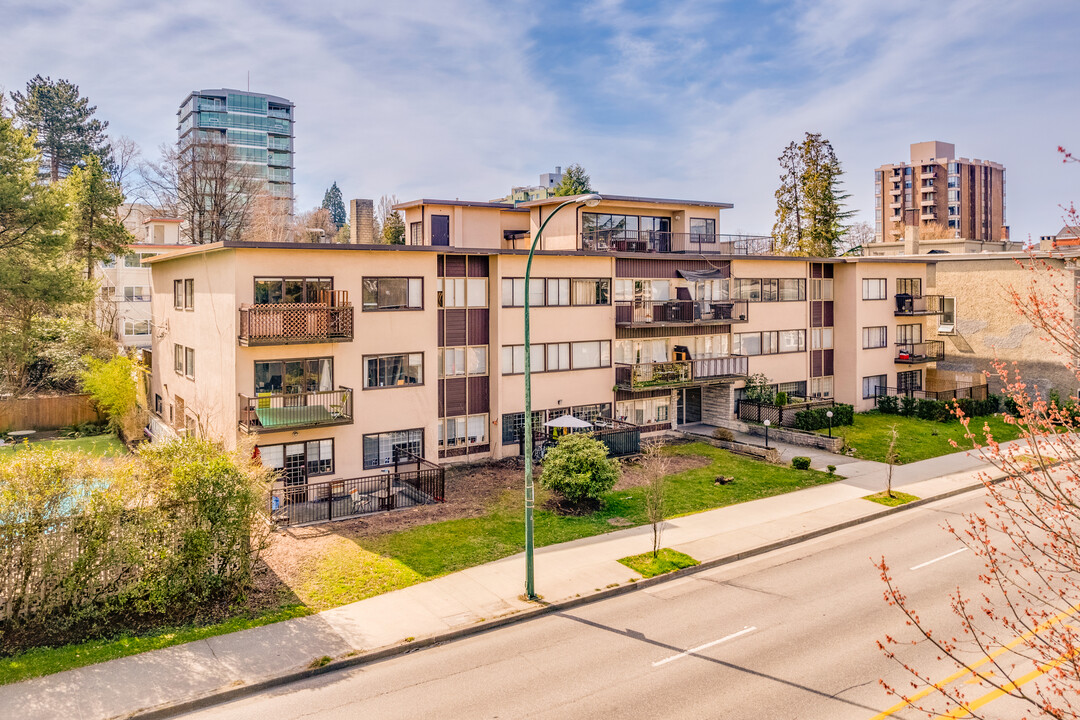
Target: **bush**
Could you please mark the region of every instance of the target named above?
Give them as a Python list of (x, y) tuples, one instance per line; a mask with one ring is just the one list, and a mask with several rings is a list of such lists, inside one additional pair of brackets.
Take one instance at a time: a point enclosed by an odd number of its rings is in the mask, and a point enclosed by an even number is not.
[(605, 444), (583, 433), (572, 433), (561, 437), (555, 447), (548, 451), (543, 463), (543, 472), (540, 479), (543, 486), (561, 495), (572, 504), (599, 501), (603, 494), (611, 490), (619, 478), (620, 467), (617, 461), (608, 457)]
[(809, 470), (811, 461), (810, 457), (801, 456), (792, 457), (792, 467), (799, 470)]
[(830, 464), (826, 467), (827, 471), (830, 475), (834, 474), (836, 470), (836, 466), (831, 464)]
[(904, 395), (900, 399), (899, 413), (904, 416), (912, 416), (915, 414), (918, 402), (918, 399), (912, 396)]
[(1003, 399), (1003, 404), (1005, 412), (1014, 417), (1019, 417), (1019, 410), (1016, 401), (1010, 396), (1006, 395)]
[(728, 442), (732, 442), (734, 439), (733, 433), (730, 429), (722, 427), (716, 427), (712, 434), (715, 439)]
[(789, 401), (788, 394), (782, 391), (776, 393), (774, 400), (775, 406), (779, 407), (783, 407), (787, 405)]
[(830, 422), (826, 413), (831, 410), (834, 414), (831, 423), (832, 427), (851, 425), (854, 421), (854, 409), (852, 405), (838, 403), (830, 407), (824, 407), (802, 410), (795, 414), (795, 429), (810, 431), (824, 429), (830, 427)]
[(136, 411), (136, 391), (135, 374), (137, 366), (132, 360), (124, 356), (117, 356), (106, 362), (91, 358), (87, 359), (88, 368), (82, 375), (83, 389), (91, 395), (94, 402), (108, 420), (110, 428), (120, 434), (125, 428), (125, 419)]
[(931, 399), (919, 399), (916, 404), (914, 414), (920, 419), (937, 421), (941, 422), (946, 421), (951, 417), (952, 403)]
[(879, 411), (885, 414), (899, 414), (899, 402), (896, 396), (884, 395), (877, 398), (877, 402), (876, 406)]

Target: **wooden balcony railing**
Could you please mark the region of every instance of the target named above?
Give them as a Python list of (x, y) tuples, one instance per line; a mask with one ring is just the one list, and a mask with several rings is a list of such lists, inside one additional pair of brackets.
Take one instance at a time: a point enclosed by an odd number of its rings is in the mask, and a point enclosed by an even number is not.
[(937, 315), (943, 313), (943, 295), (918, 295), (897, 294), (895, 298), (897, 306), (893, 316), (906, 316)]
[(748, 360), (746, 356), (731, 355), (723, 357), (654, 363), (616, 364), (616, 385), (623, 389), (637, 390), (661, 387), (673, 387), (729, 378), (744, 377), (748, 375)]
[(772, 236), (730, 235), (711, 233), (687, 233), (635, 230), (598, 230), (582, 232), (580, 236), (580, 249), (607, 252), (656, 253), (696, 253), (742, 255), (770, 255), (776, 253), (776, 247)]
[(944, 360), (944, 342), (934, 340), (917, 343), (897, 343), (895, 362), (899, 364), (917, 364)]
[(688, 325), (712, 323), (740, 323), (748, 321), (748, 301), (728, 301), (712, 302), (681, 300), (672, 301), (615, 301), (616, 324), (624, 326), (665, 325)]
[(354, 335), (353, 308), (350, 304), (334, 305), (319, 303), (285, 303), (281, 304), (259, 304), (240, 307), (239, 344), (243, 346), (258, 346), (352, 341)]
[(295, 393), (267, 393), (252, 397), (239, 395), (239, 428), (248, 434), (301, 428), (349, 424), (353, 423), (353, 392), (351, 388), (340, 387), (336, 390)]

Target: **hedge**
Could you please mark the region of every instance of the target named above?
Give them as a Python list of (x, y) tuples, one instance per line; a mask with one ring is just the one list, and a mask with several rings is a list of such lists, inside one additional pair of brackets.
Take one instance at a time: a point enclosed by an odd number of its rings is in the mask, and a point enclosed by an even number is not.
[(830, 407), (821, 407), (799, 411), (795, 416), (794, 425), (795, 429), (811, 431), (823, 429), (830, 427), (830, 421), (826, 413), (831, 410), (833, 414), (831, 421), (831, 426), (835, 427), (854, 424), (854, 409), (852, 405), (838, 403)]
[(978, 400), (966, 398), (954, 401), (950, 400), (919, 399), (911, 396), (882, 396), (877, 399), (877, 410), (886, 414), (896, 414), (941, 422), (948, 422), (955, 418), (954, 409), (957, 405), (967, 418), (996, 414), (1001, 406), (1001, 396), (990, 394), (985, 400)]

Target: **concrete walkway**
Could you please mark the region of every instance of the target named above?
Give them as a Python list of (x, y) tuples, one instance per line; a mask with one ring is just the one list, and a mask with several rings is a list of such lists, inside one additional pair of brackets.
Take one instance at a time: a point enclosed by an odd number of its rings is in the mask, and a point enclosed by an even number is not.
[[(318, 666), (322, 657), (336, 660), (327, 667), (357, 661), (362, 654), (428, 638), (468, 633), (496, 619), (535, 612), (538, 605), (522, 600), (524, 556), (518, 555), (307, 617), (256, 628), (0, 687), (0, 716), (42, 720), (61, 717), (100, 720), (159, 710), (159, 718), (202, 699), (273, 685)], [(663, 545), (686, 553), (704, 563), (725, 561), (873, 518), (889, 510), (860, 498), (870, 490), (884, 489), (884, 465), (848, 460), (840, 471), (840, 456), (833, 456), (839, 472), (860, 471), (844, 481), (666, 521), (663, 532)], [(651, 549), (651, 527), (645, 526), (539, 549), (536, 556), (536, 586), (545, 603), (574, 602), (641, 579), (639, 575), (616, 560)], [(976, 457), (959, 454), (895, 468), (894, 486), (922, 498), (940, 497), (979, 485), (978, 471), (994, 469)]]

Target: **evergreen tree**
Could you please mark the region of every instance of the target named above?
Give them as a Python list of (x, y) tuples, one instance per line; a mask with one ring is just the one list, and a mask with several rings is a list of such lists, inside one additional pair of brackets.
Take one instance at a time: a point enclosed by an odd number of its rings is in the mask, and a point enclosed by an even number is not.
[(554, 196), (571, 196), (596, 192), (591, 188), (591, 179), (584, 169), (580, 164), (573, 164), (566, 168), (560, 183), (553, 191)]
[(347, 213), (341, 192), (335, 180), (331, 187), (325, 192), (321, 207), (329, 210), (331, 219), (337, 228), (343, 227), (348, 221)]
[(16, 116), (24, 128), (35, 130), (37, 147), (49, 164), (51, 181), (55, 182), (88, 155), (97, 155), (107, 166), (110, 162), (111, 151), (105, 132), (109, 123), (95, 119), (96, 106), (89, 106), (87, 98), (80, 96), (78, 86), (63, 79), (54, 82), (48, 77), (38, 75), (28, 82), (25, 94), (17, 92), (11, 93)]
[(64, 181), (69, 209), (68, 226), (75, 252), (86, 261), (86, 277), (92, 280), (95, 262), (108, 256), (122, 254), (127, 246), (133, 239), (124, 226), (119, 216), (119, 207), (124, 201), (123, 193), (96, 155), (86, 155), (83, 160), (83, 167), (75, 167)]
[(779, 158), (782, 171), (781, 184), (775, 194), (777, 205), (773, 234), (782, 250), (791, 254), (822, 257), (836, 256), (839, 243), (846, 230), (844, 223), (854, 212), (843, 210), (844, 201), (851, 196), (840, 191), (842, 169), (830, 142), (817, 133), (807, 133), (802, 143), (790, 143)]
[(398, 212), (391, 212), (385, 218), (382, 224), (381, 234), (384, 242), (388, 244), (404, 244), (405, 232), (405, 224), (403, 219)]

